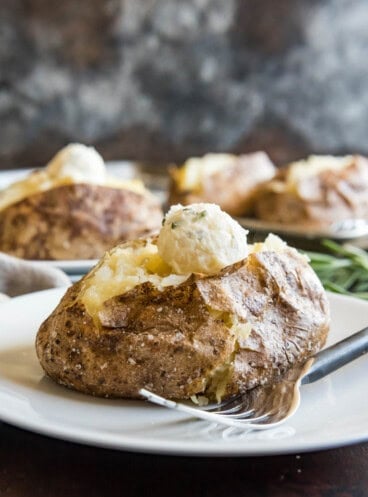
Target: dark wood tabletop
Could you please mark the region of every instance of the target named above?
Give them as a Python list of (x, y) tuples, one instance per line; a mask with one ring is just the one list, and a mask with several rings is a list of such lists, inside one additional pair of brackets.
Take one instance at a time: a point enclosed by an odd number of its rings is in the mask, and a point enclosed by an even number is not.
[(85, 446), (53, 439), (18, 429), (0, 422), (0, 497), (43, 497), (118, 496), (131, 497), (140, 496), (179, 497), (183, 496), (238, 497), (242, 496), (273, 497), (363, 497), (368, 495), (368, 443), (319, 452), (266, 457), (214, 458), (175, 457), (137, 454)]

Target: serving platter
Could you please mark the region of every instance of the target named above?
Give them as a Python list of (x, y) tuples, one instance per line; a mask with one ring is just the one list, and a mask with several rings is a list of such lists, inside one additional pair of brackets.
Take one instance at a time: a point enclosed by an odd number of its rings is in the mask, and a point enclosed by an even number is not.
[[(36, 357), (34, 342), (38, 327), (58, 303), (65, 289), (54, 289), (22, 296), (0, 304), (0, 419), (13, 425), (56, 438), (102, 447), (139, 452), (178, 455), (211, 456), (241, 456), (295, 453), (325, 449), (368, 440), (368, 398), (365, 394), (368, 375), (368, 359), (363, 357), (316, 383), (302, 387), (302, 400), (300, 409), (287, 423), (270, 431), (241, 433), (228, 430), (140, 401), (101, 399), (77, 393), (56, 384), (45, 377)], [(329, 294), (332, 318), (331, 330), (328, 345), (368, 325), (368, 302), (339, 295)]]

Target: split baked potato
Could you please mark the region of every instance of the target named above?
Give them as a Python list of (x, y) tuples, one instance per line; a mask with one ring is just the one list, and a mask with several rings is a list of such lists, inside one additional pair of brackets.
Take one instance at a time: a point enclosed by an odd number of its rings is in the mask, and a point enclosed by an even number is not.
[[(200, 396), (218, 400), (275, 381), (294, 365), (302, 363), (324, 345), (329, 326), (328, 302), (322, 285), (304, 257), (272, 234), (264, 243), (243, 247), (245, 231), (224, 222), (216, 228), (212, 222), (219, 217), (218, 211), (205, 204), (170, 211), (158, 237), (130, 241), (111, 250), (89, 274), (69, 288), (58, 306), (40, 327), (36, 340), (37, 355), (44, 370), (54, 381), (73, 389), (98, 396), (137, 398), (142, 387), (169, 398), (186, 399)], [(189, 263), (203, 261), (204, 273), (189, 272)], [(178, 245), (182, 250), (174, 272), (172, 256), (178, 253)], [(218, 264), (227, 264), (224, 268), (218, 270)], [(224, 244), (224, 250), (218, 249), (220, 242)], [(172, 249), (168, 251), (169, 239)]]
[(45, 169), (34, 173), (24, 180), (12, 185), (0, 193), (0, 251), (26, 259), (50, 259), (54, 260), (93, 259), (100, 258), (104, 252), (121, 242), (143, 236), (158, 230), (161, 224), (162, 214), (160, 202), (138, 181), (118, 181), (107, 176), (106, 169), (101, 157), (94, 150), (82, 145), (74, 144), (62, 150)]
[(190, 158), (180, 167), (169, 167), (170, 182), (168, 200), (169, 205), (179, 204), (186, 205), (198, 202), (216, 203), (226, 212), (233, 216), (246, 216), (252, 211), (255, 193), (259, 184), (273, 177), (276, 172), (276, 168), (264, 152), (257, 152), (238, 156), (227, 154), (208, 154), (201, 158)]
[(337, 221), (348, 219), (368, 219), (368, 158), (357, 155), (342, 157), (320, 156), (313, 156), (305, 160), (294, 163), (280, 170), (274, 178), (259, 186), (254, 203), (255, 217), (267, 221), (291, 225), (291, 224), (317, 228), (325, 227)]

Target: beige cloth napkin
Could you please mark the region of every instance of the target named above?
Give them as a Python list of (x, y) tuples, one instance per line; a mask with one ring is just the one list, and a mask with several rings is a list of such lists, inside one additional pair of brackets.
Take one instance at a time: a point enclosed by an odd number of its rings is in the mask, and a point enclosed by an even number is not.
[(71, 282), (69, 278), (65, 273), (58, 269), (53, 267), (46, 267), (40, 263), (26, 261), (0, 252), (0, 302), (6, 300), (11, 297), (46, 289), (69, 285)]

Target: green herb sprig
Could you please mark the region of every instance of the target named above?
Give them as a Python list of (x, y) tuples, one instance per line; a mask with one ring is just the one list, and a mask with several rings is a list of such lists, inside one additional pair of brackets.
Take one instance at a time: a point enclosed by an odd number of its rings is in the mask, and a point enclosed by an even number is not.
[(310, 259), (310, 263), (313, 268), (319, 277), (325, 289), (333, 292), (357, 297), (368, 300), (368, 253), (357, 247), (349, 245), (340, 245), (330, 240), (324, 240), (323, 245), (332, 253), (305, 252)]

